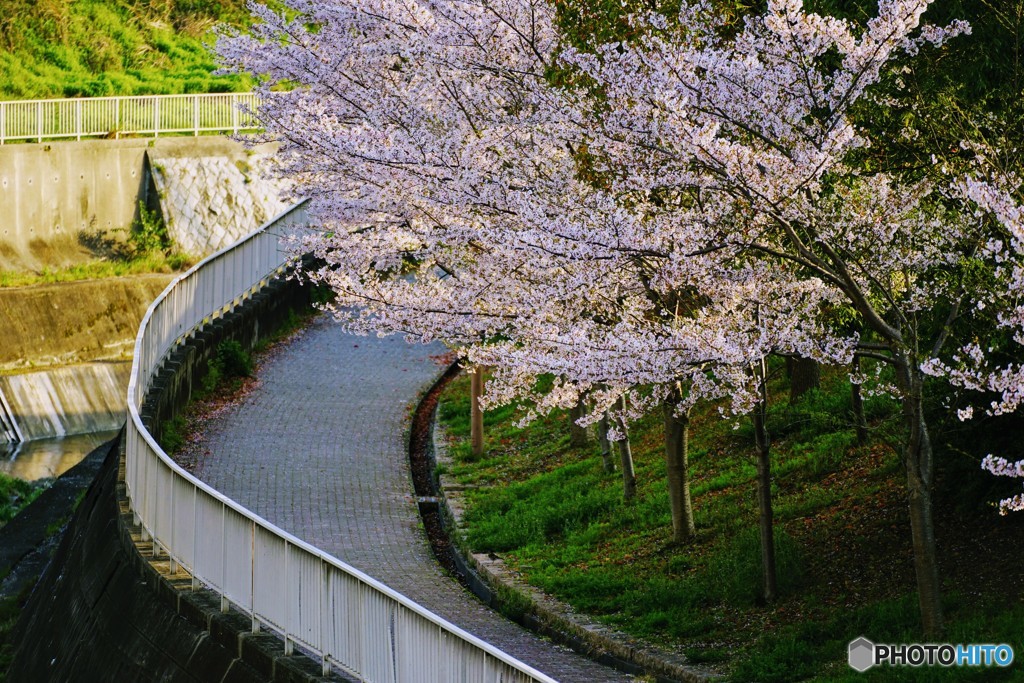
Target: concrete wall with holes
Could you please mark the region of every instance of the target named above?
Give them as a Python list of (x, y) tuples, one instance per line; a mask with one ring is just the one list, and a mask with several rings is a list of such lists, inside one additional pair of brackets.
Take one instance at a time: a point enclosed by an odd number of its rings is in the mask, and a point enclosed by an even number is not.
[(52, 251), (61, 251), (78, 242), (79, 232), (99, 229), (103, 231), (127, 227), (137, 216), (137, 200), (145, 199), (148, 182), (143, 159), (150, 140), (101, 140), (92, 141), (10, 145), (0, 146), (0, 257), (13, 258), (16, 252), (28, 263), (54, 261)]
[[(127, 227), (138, 218), (139, 201), (155, 209), (158, 203), (146, 160), (147, 150), (154, 158), (177, 159), (221, 157), (247, 158), (241, 143), (219, 136), (202, 136), (158, 139), (85, 140), (8, 145), (0, 146), (0, 269), (41, 271), (43, 267), (60, 268), (94, 257), (82, 235), (96, 232), (106, 233)], [(231, 169), (242, 178), (243, 173), (231, 165)]]

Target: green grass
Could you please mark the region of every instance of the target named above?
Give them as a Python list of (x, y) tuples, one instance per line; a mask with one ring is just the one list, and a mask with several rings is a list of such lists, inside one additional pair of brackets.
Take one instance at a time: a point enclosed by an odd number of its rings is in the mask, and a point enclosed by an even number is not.
[[(846, 644), (861, 634), (877, 642), (912, 642), (920, 640), (900, 458), (890, 446), (899, 424), (895, 403), (882, 397), (865, 399), (872, 441), (858, 448), (850, 412), (849, 386), (836, 371), (824, 373), (823, 387), (790, 406), (784, 379), (773, 379), (768, 425), (772, 440), (773, 498), (780, 597), (772, 606), (762, 603), (752, 431), (748, 423), (723, 420), (714, 406), (696, 409), (692, 417), (690, 462), (697, 536), (684, 547), (672, 543), (659, 414), (646, 417), (630, 428), (639, 494), (631, 503), (622, 503), (620, 475), (604, 473), (596, 444), (579, 450), (569, 446), (567, 414), (555, 412), (520, 430), (514, 406), (485, 414), (486, 454), (474, 459), (468, 449), (468, 379), (460, 377), (444, 390), (439, 417), (446, 428), (453, 462), (445, 468), (460, 484), (469, 485), (463, 543), (474, 551), (497, 553), (528, 582), (623, 631), (687, 653), (691, 661), (707, 663), (737, 681), (846, 680)], [(1023, 520), (998, 518), (990, 510), (969, 520), (938, 500), (936, 513), (947, 586), (950, 636), (962, 642), (1005, 642), (1024, 647), (1024, 611), (1016, 550), (1024, 539)], [(936, 680), (1007, 680), (971, 672), (943, 671)], [(991, 546), (991, 555), (981, 560), (971, 529)], [(907, 680), (929, 680), (930, 670), (899, 672)], [(954, 475), (965, 485), (984, 474), (974, 470)], [(886, 673), (875, 672), (866, 680), (881, 680)]]
[(192, 262), (191, 257), (179, 254), (166, 255), (158, 253), (153, 253), (126, 260), (99, 259), (62, 268), (45, 268), (40, 272), (0, 271), (0, 287), (14, 287), (108, 278), (150, 273), (172, 273), (188, 267)]
[(25, 507), (37, 498), (46, 488), (45, 484), (20, 480), (0, 473), (0, 526), (7, 523)]
[(212, 39), (211, 29), (218, 20), (243, 25), (247, 21), (241, 0), (170, 0), (158, 3), (130, 0), (6, 0), (0, 23), (0, 99), (23, 99), (243, 91), (251, 89), (249, 80), (238, 75), (213, 75), (217, 65), (207, 47)]

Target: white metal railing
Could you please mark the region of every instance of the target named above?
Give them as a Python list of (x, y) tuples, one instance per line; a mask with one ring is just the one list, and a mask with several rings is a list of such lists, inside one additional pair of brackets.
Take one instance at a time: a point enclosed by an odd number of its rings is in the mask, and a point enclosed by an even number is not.
[(244, 239), (206, 259), (173, 281), (148, 309), (137, 335), (128, 394), (128, 417), (125, 442), (127, 494), (135, 516), (156, 545), (169, 555), (172, 568), (182, 567), (193, 576), (193, 586), (206, 585), (220, 595), (223, 610), (231, 604), (252, 618), (254, 631), (264, 625), (283, 636), (287, 653), (297, 644), (320, 657), (325, 674), (334, 666), (367, 681), (420, 683), (430, 681), (518, 683), (555, 681), (437, 616), (369, 576), (280, 529), (187, 473), (166, 455), (142, 423), (139, 410), (152, 381), (169, 352), (207, 322), (225, 313), (285, 270), (289, 260), (278, 244), (280, 229), (306, 223), (304, 202), (300, 202)]
[(0, 102), (0, 144), (16, 140), (33, 140), (40, 142), (46, 139), (97, 137), (117, 137), (128, 134), (157, 136), (170, 133), (233, 132), (257, 129), (260, 125), (251, 114), (259, 105), (258, 97), (252, 93), (225, 93), (218, 94), (160, 95), (15, 101)]

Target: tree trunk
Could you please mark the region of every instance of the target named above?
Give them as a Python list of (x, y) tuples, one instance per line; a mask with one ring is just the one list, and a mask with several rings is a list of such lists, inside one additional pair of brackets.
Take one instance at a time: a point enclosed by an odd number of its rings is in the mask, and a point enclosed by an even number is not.
[(692, 539), (695, 533), (695, 525), (693, 515), (688, 474), (688, 435), (689, 411), (676, 415), (679, 397), (674, 393), (663, 404), (665, 427), (665, 453), (669, 496), (673, 529), (673, 542), (683, 543)]
[(790, 403), (797, 401), (800, 397), (809, 391), (820, 387), (820, 364), (812, 359), (796, 357), (798, 358), (787, 358), (787, 365), (790, 377)]
[(903, 410), (906, 433), (904, 456), (907, 478), (908, 503), (912, 534), (912, 542), (922, 624), (925, 638), (934, 641), (942, 636), (944, 627), (936, 544), (932, 512), (933, 452), (925, 420), (922, 392), (923, 377), (915, 360), (894, 354), (898, 386), (902, 393)]
[(589, 445), (591, 440), (590, 429), (577, 424), (577, 420), (586, 415), (586, 404), (585, 399), (581, 396), (576, 405), (570, 410), (570, 445), (581, 448)]
[(773, 512), (771, 499), (770, 444), (766, 427), (767, 394), (765, 361), (763, 356), (755, 366), (754, 373), (759, 385), (760, 400), (752, 414), (757, 454), (757, 488), (759, 511), (759, 525), (763, 571), (763, 595), (767, 603), (773, 602), (777, 596), (777, 585), (773, 523)]
[(473, 455), (478, 457), (484, 454), (483, 417), (483, 412), (480, 406), (479, 400), (483, 392), (483, 368), (478, 366), (471, 372), (471, 451)]
[[(622, 438), (618, 443), (618, 447), (620, 456), (620, 463), (623, 481), (623, 501), (629, 501), (635, 497), (636, 491), (636, 483), (633, 462), (627, 427), (624, 418), (617, 418), (617, 428), (621, 432)], [(621, 406), (624, 410), (626, 399), (622, 396), (621, 401)]]
[(615, 471), (615, 462), (612, 453), (611, 443), (608, 438), (609, 422), (609, 417), (606, 410), (598, 423), (598, 435), (603, 463), (605, 473), (611, 473)]
[[(864, 411), (860, 384), (851, 383), (851, 401), (853, 416), (855, 424), (858, 446), (862, 447), (866, 445), (868, 440), (868, 431)], [(858, 357), (854, 356), (852, 363), (852, 371), (856, 374), (860, 374), (860, 362)]]

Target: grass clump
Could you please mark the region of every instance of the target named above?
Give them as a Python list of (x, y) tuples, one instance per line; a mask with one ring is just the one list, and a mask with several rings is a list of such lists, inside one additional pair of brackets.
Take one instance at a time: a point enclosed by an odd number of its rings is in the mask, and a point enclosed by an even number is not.
[(25, 507), (35, 500), (48, 486), (42, 482), (29, 482), (0, 473), (0, 527), (12, 519)]
[(79, 242), (96, 256), (92, 260), (60, 268), (44, 267), (40, 272), (0, 271), (0, 287), (26, 286), (118, 277), (151, 273), (170, 273), (183, 270), (191, 266), (195, 261), (193, 257), (178, 250), (159, 212), (149, 210), (140, 201), (138, 218), (130, 226), (110, 232), (84, 232), (79, 235)]

